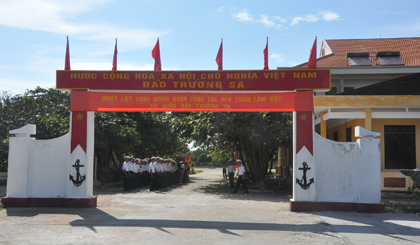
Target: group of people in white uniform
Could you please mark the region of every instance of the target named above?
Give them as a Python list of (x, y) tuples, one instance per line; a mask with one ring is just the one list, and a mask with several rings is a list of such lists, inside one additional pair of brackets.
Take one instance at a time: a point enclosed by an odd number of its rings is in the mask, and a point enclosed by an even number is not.
[(159, 157), (155, 157), (142, 159), (126, 156), (122, 168), (124, 175), (124, 191), (141, 188), (150, 185), (150, 191), (156, 191), (168, 187), (187, 182), (189, 179), (189, 166), (187, 162), (178, 162), (173, 159), (164, 159)]
[[(226, 163), (223, 167), (223, 178), (225, 179), (229, 178), (230, 188), (234, 189), (233, 193), (237, 193), (240, 186), (242, 185), (243, 188), (245, 192), (245, 194), (248, 194), (248, 189), (247, 187), (245, 178), (246, 170), (240, 159), (235, 160), (237, 161), (232, 161), (232, 159), (229, 159), (227, 165)], [(238, 177), (237, 180), (236, 186), (235, 187), (234, 178), (235, 172), (236, 172)], [(228, 174), (226, 176), (226, 167), (227, 169)]]

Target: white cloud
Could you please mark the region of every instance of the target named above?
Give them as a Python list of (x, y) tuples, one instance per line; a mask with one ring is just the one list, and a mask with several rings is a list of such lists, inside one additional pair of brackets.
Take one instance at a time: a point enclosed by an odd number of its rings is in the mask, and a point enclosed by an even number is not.
[(302, 22), (316, 22), (320, 20), (329, 21), (339, 20), (340, 17), (341, 16), (336, 13), (332, 12), (321, 11), (323, 12), (318, 12), (317, 14), (313, 14), (309, 15), (294, 17), (291, 18), (292, 20), (290, 24), (292, 26), (299, 24)]
[(91, 24), (74, 24), (69, 21), (79, 14), (88, 11), (97, 6), (107, 2), (110, 0), (83, 0), (61, 1), (33, 0), (15, 0), (13, 1), (4, 1), (0, 2), (0, 25), (56, 33), (79, 37), (80, 39), (89, 40), (102, 41), (117, 38), (126, 39), (126, 49), (133, 49), (141, 47), (149, 47), (153, 45), (157, 37), (162, 37), (171, 31), (156, 31), (140, 29), (132, 29), (113, 26), (107, 23)]
[(307, 16), (299, 17), (294, 17), (292, 18), (292, 22), (289, 24), (292, 26), (299, 24), (301, 22), (315, 22), (319, 20), (319, 18), (315, 15), (305, 15)]
[(320, 14), (321, 14), (324, 21), (331, 21), (339, 19), (340, 17), (337, 13), (329, 12), (320, 12)]
[(277, 16), (273, 18), (276, 18), (274, 19), (280, 22), (281, 23), (286, 23), (287, 21), (287, 20), (278, 16)]
[(269, 17), (265, 15), (261, 15), (261, 19), (258, 22), (263, 24), (264, 26), (269, 27), (275, 26), (275, 22), (274, 22), (270, 20), (269, 21)]
[(240, 22), (252, 22), (254, 20), (253, 16), (249, 14), (247, 10), (243, 10), (243, 11), (232, 14), (232, 17), (236, 20)]
[(304, 19), (301, 17), (296, 17), (292, 18), (292, 21), (290, 25), (293, 26), (298, 24)]
[(274, 53), (269, 56), (270, 59), (280, 63), (281, 62), (285, 61), (284, 60), (283, 56), (280, 54), (278, 54)]

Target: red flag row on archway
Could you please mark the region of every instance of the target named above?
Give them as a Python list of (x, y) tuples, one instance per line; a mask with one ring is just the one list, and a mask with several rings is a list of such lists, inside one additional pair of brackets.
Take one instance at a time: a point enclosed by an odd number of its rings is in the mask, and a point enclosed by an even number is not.
[[(154, 68), (155, 71), (161, 71), (161, 67), (160, 50), (159, 37), (154, 48), (152, 51), (152, 56), (155, 61)], [(308, 69), (316, 69), (316, 53), (317, 39), (316, 37), (312, 47), (310, 51), (310, 55), (308, 61)], [(216, 58), (216, 62), (218, 66), (218, 70), (223, 70), (223, 39), (222, 39)], [(68, 35), (67, 37), (67, 43), (65, 61), (65, 70), (70, 70), (70, 63), (69, 44)], [(117, 49), (117, 39), (116, 39), (112, 66), (112, 70), (115, 71), (117, 70), (117, 56), (118, 52)], [(264, 70), (268, 70), (268, 36), (266, 46), (263, 51), (264, 57)]]

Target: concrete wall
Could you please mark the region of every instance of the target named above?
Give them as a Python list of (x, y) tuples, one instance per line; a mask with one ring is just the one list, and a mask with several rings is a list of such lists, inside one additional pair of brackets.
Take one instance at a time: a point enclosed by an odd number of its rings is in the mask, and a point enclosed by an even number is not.
[[(372, 119), (372, 130), (381, 134), (381, 135), (377, 137), (381, 142), (380, 148), (381, 152), (381, 189), (388, 191), (406, 191), (408, 187), (412, 186), (413, 182), (410, 177), (406, 176), (401, 173), (399, 169), (385, 169), (385, 143), (384, 129), (385, 125), (414, 125), (416, 129), (415, 135), (416, 147), (416, 152), (420, 152), (420, 119)], [(327, 137), (332, 140), (333, 136), (333, 132), (338, 132), (339, 137), (339, 141), (345, 141), (345, 132), (346, 127), (352, 127), (352, 131), (357, 126), (362, 126), (366, 123), (364, 119), (354, 119), (344, 124), (331, 128), (327, 130)], [(384, 178), (401, 178), (405, 179), (405, 186), (399, 187), (384, 187)], [(420, 154), (416, 154), (416, 168), (420, 168)], [(352, 136), (352, 141), (355, 142), (356, 138)]]
[(34, 124), (30, 129), (24, 127), (16, 130), (10, 131), (11, 135), (15, 133), (16, 137), (10, 137), (8, 166), (7, 193), (7, 197), (11, 198), (46, 197), (56, 198), (65, 197), (67, 189), (67, 184), (69, 177), (68, 171), (70, 142), (70, 133), (56, 139), (46, 140), (36, 140), (29, 135), (35, 133), (36, 129)]
[(31, 142), (30, 151), (30, 156), (28, 164), (28, 197), (66, 197), (68, 177), (68, 165), (70, 142), (70, 133), (63, 136), (58, 138), (47, 140), (35, 140)]
[(364, 129), (360, 127), (356, 127), (355, 137), (363, 137), (355, 143), (351, 142), (347, 143), (343, 142), (337, 142), (326, 139), (315, 133), (314, 140), (314, 146), (316, 170), (315, 176), (316, 198), (316, 202), (339, 202), (362, 203), (380, 203), (381, 198), (380, 155), (380, 140), (373, 137), (380, 135)]

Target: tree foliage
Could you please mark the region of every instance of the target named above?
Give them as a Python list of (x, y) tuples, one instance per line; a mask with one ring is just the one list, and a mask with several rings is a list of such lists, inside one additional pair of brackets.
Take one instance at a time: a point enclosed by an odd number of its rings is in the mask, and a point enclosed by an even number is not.
[(0, 152), (0, 171), (7, 171), (8, 149), (8, 141), (9, 131), (15, 129), (19, 128), (27, 124), (35, 124), (37, 128), (36, 138), (41, 139), (49, 139), (61, 136), (69, 132), (69, 114), (70, 98), (69, 93), (59, 91), (53, 88), (47, 89), (38, 87), (33, 90), (27, 90), (23, 95), (13, 95), (8, 92), (3, 92), (0, 96), (0, 105), (1, 103), (0, 114), (1, 121), (0, 128)]
[(200, 113), (182, 113), (174, 114), (179, 117), (177, 126), (184, 137), (194, 140), (197, 147), (203, 147), (211, 151), (213, 155), (224, 157), (229, 156), (232, 149), (239, 153), (239, 156), (247, 166), (254, 181), (261, 181), (267, 173), (269, 164), (277, 150), (281, 146), (290, 146), (292, 138), (292, 123), (291, 113), (275, 113), (271, 112), (249, 113), (224, 113), (202, 112)]
[[(149, 112), (141, 113), (126, 113), (122, 112), (104, 113), (95, 113), (95, 154), (98, 158), (100, 163), (105, 164), (111, 161), (115, 163), (121, 162), (124, 154), (132, 155), (140, 158), (149, 157), (153, 155), (168, 156), (173, 156), (180, 152), (186, 152), (188, 146), (180, 140), (177, 133), (171, 125), (171, 116), (167, 113), (153, 113)], [(117, 159), (113, 158), (114, 155), (120, 157)]]

